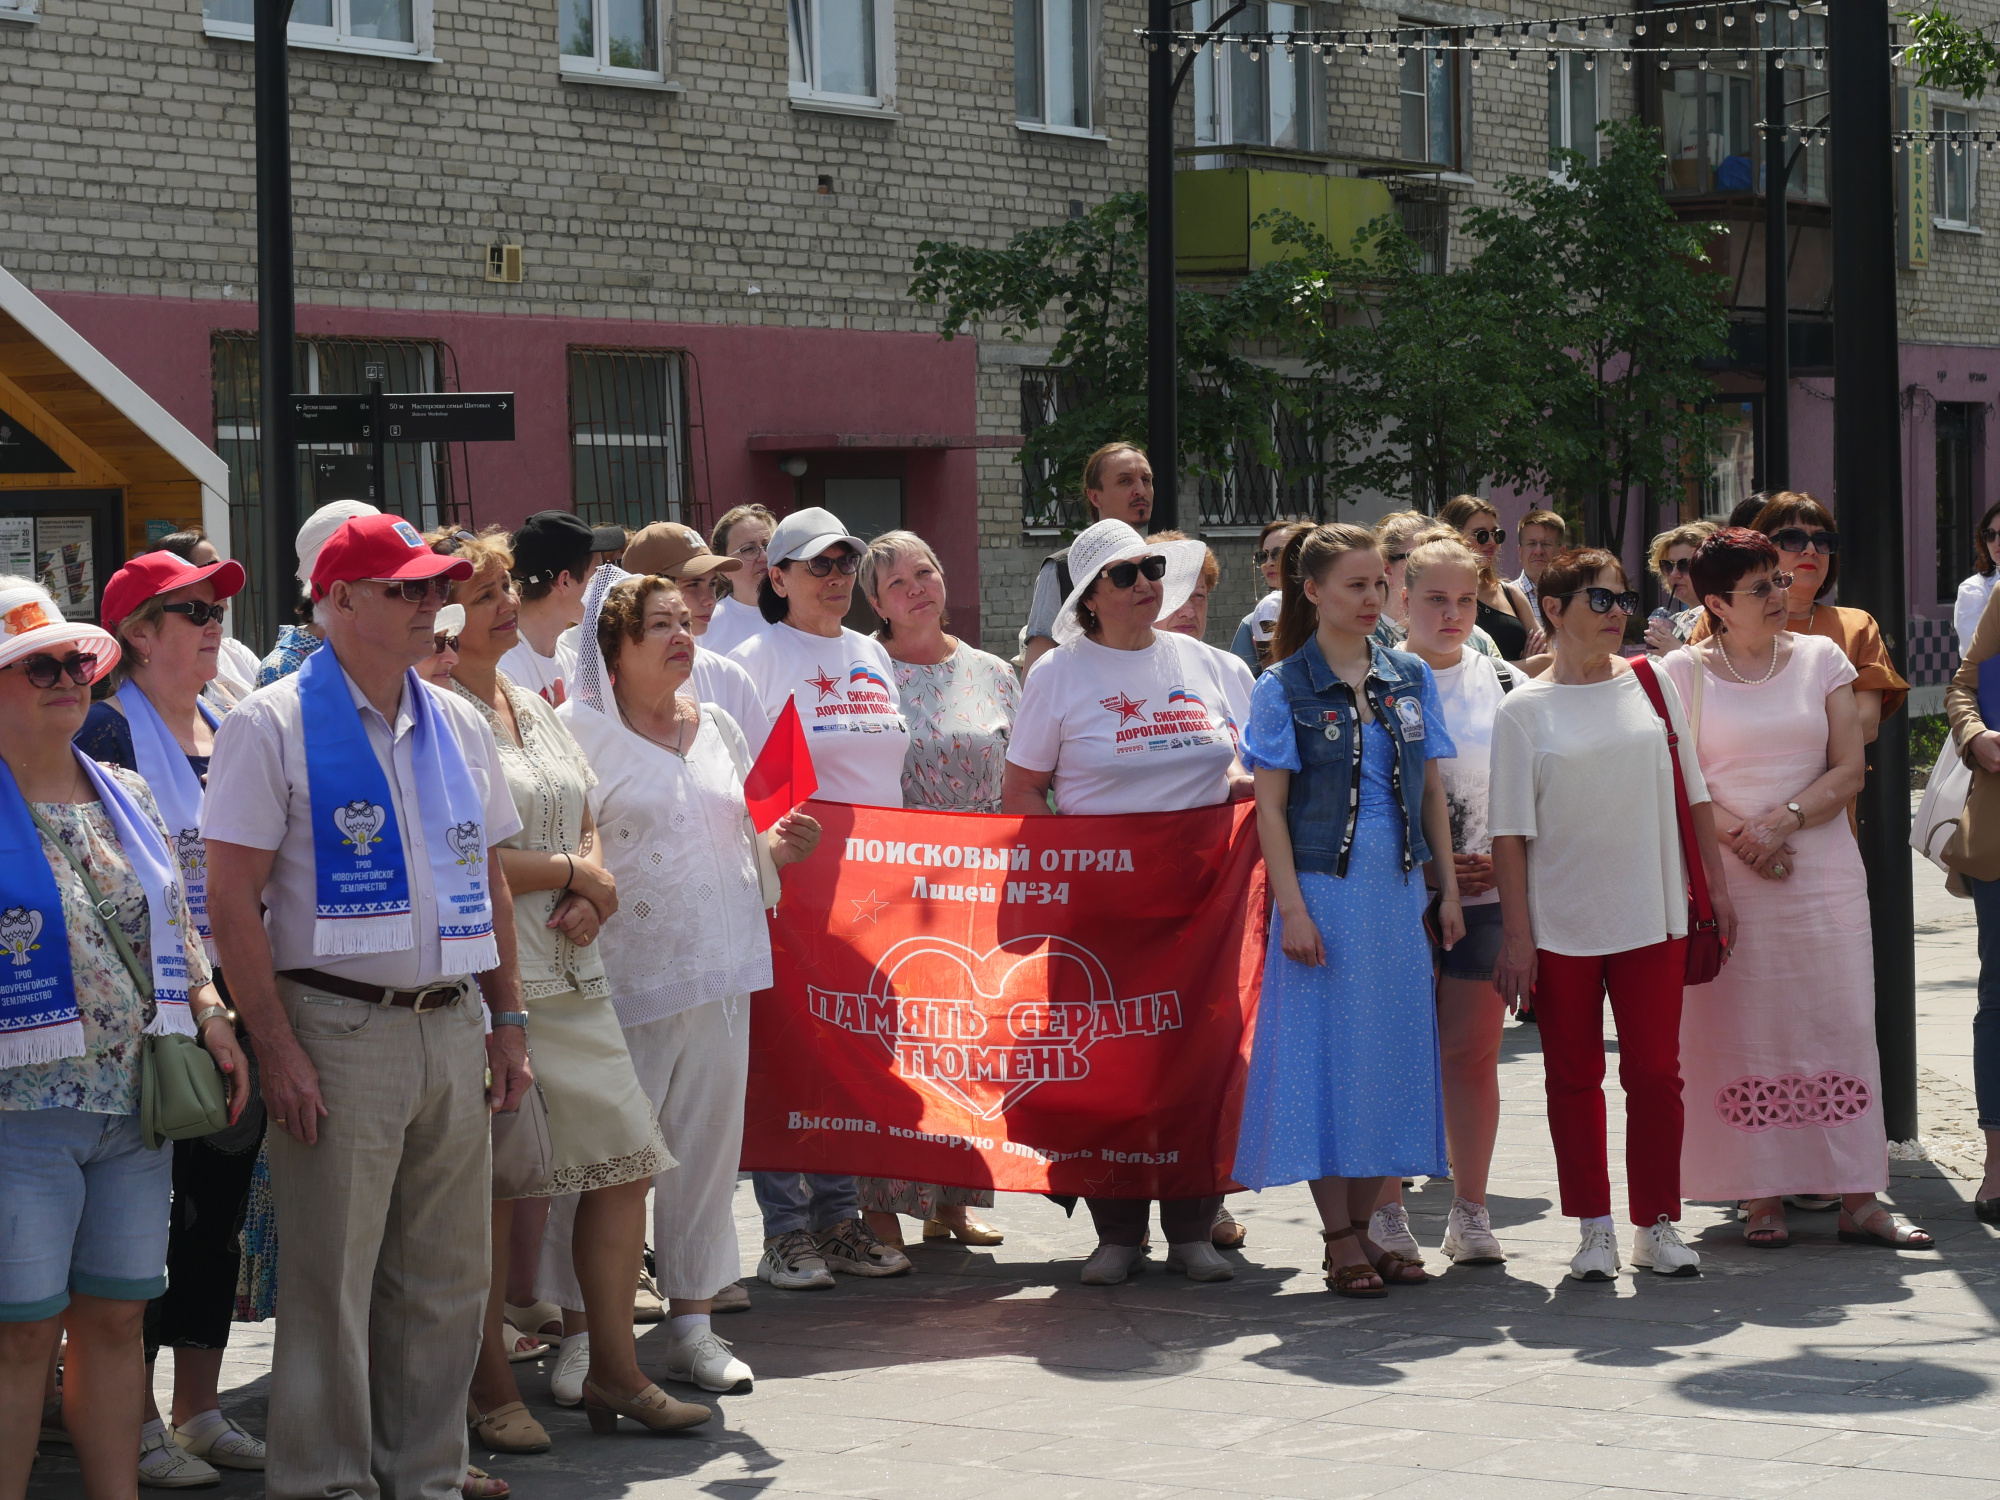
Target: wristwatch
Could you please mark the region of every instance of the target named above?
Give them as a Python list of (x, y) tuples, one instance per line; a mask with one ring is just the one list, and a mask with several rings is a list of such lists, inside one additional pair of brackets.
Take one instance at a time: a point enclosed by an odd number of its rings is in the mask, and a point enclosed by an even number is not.
[(513, 1026), (526, 1029), (530, 1017), (526, 1011), (491, 1012), (491, 1021), (496, 1028), (502, 1026)]
[(1786, 803), (1786, 809), (1797, 818), (1799, 827), (1802, 831), (1806, 824), (1806, 816), (1797, 802)]
[(196, 1034), (200, 1034), (202, 1028), (207, 1021), (217, 1016), (225, 1017), (233, 1028), (237, 1020), (236, 1013), (221, 1003), (211, 1003), (195, 1013), (193, 1017), (193, 1023)]

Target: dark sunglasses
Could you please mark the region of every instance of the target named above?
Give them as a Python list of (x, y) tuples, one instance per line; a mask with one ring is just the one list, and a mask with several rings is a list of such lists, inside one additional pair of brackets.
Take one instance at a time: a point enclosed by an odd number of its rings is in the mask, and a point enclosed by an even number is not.
[(1662, 577), (1673, 575), (1691, 576), (1691, 559), (1683, 559), (1664, 560), (1660, 566), (1659, 571)]
[(1989, 548), (2000, 544), (2000, 530), (1989, 528), (1981, 533), (1983, 540), (1988, 544)]
[(429, 579), (389, 580), (373, 580), (382, 584), (387, 598), (399, 597), (406, 603), (420, 605), (433, 598), (441, 605), (449, 599), (452, 581), (448, 576), (440, 575)]
[(1773, 592), (1783, 592), (1789, 589), (1794, 581), (1794, 574), (1780, 572), (1774, 574), (1768, 579), (1748, 588), (1726, 590), (1729, 595), (1747, 594), (1760, 603), (1769, 599)]
[(1495, 527), (1490, 529), (1481, 527), (1463, 533), (1475, 543), (1483, 546), (1491, 542), (1495, 544), (1502, 543), (1508, 538), (1505, 527)]
[(1385, 562), (1389, 567), (1407, 560), (1409, 552), (1387, 552), (1385, 556)]
[(1115, 588), (1122, 590), (1132, 588), (1140, 576), (1156, 582), (1163, 578), (1167, 568), (1167, 559), (1163, 556), (1155, 555), (1136, 561), (1123, 561), (1110, 564), (1100, 570), (1099, 577), (1107, 581)]
[(1589, 608), (1598, 615), (1607, 614), (1615, 607), (1628, 615), (1636, 613), (1641, 603), (1639, 592), (1630, 590), (1619, 592), (1601, 586), (1592, 586), (1554, 597), (1573, 598), (1580, 595), (1586, 598)]
[(462, 635), (439, 632), (434, 634), (434, 654), (439, 654), (447, 650), (457, 652)]
[(1783, 527), (1771, 534), (1771, 541), (1783, 552), (1802, 554), (1810, 548), (1825, 556), (1835, 555), (1838, 550), (1839, 539), (1836, 533), (1824, 530), (1810, 531), (1802, 527)]
[(1254, 556), (1256, 563), (1260, 566), (1281, 560), (1284, 549), (1282, 545), (1257, 551)]
[(75, 685), (86, 686), (96, 678), (99, 658), (95, 653), (72, 652), (60, 659), (45, 653), (34, 654), (15, 664), (23, 669), (24, 674), (33, 687), (44, 690), (55, 687), (65, 673)]
[(820, 556), (807, 560), (793, 560), (797, 565), (806, 569), (813, 577), (824, 579), (837, 570), (842, 576), (851, 576), (857, 573), (861, 558), (850, 551), (836, 557)]
[(195, 600), (162, 605), (162, 612), (185, 616), (195, 627), (203, 627), (211, 621), (220, 621), (226, 613), (226, 606), (221, 602), (216, 603)]

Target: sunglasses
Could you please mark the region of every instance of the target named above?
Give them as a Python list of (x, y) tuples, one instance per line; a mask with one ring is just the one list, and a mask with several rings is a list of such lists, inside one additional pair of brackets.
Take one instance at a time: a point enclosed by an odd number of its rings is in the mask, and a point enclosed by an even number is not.
[(1479, 545), (1504, 543), (1507, 537), (1507, 533), (1505, 527), (1495, 527), (1490, 529), (1482, 527), (1464, 533), (1470, 540)]
[(1129, 560), (1113, 563), (1101, 569), (1098, 577), (1108, 581), (1114, 588), (1122, 590), (1132, 588), (1141, 576), (1156, 582), (1163, 578), (1167, 568), (1167, 558), (1155, 555), (1136, 561)]
[(461, 634), (434, 633), (434, 654), (440, 654), (448, 650), (455, 652), (459, 649)]
[(195, 600), (162, 605), (163, 612), (185, 616), (195, 627), (204, 627), (208, 622), (222, 620), (226, 612), (226, 605)]
[(1726, 593), (1732, 596), (1740, 594), (1748, 595), (1760, 604), (1768, 600), (1774, 592), (1782, 593), (1790, 588), (1794, 581), (1794, 575), (1787, 573), (1775, 573), (1768, 579), (1748, 588), (1727, 590)]
[(1783, 527), (1771, 534), (1772, 542), (1783, 552), (1802, 554), (1810, 548), (1824, 556), (1835, 555), (1838, 550), (1839, 539), (1836, 533), (1823, 530), (1809, 531), (1801, 527)]
[(1592, 586), (1554, 597), (1567, 598), (1583, 596), (1593, 612), (1601, 615), (1607, 614), (1615, 607), (1628, 615), (1636, 613), (1641, 603), (1640, 594), (1636, 591), (1628, 590), (1620, 592), (1602, 586)]
[(44, 690), (55, 687), (65, 673), (75, 685), (86, 686), (96, 678), (99, 658), (95, 653), (72, 652), (59, 659), (47, 653), (34, 654), (13, 665), (20, 666), (33, 687)]
[(1390, 566), (1406, 561), (1409, 552), (1390, 552), (1385, 554), (1385, 563)]
[(2000, 530), (1988, 529), (1981, 533), (1982, 539), (1987, 543), (1989, 547), (2000, 546)]
[(1662, 577), (1673, 575), (1691, 576), (1691, 559), (1668, 559), (1660, 564), (1659, 571)]
[(1280, 561), (1283, 555), (1283, 546), (1278, 546), (1257, 551), (1254, 555), (1256, 563), (1260, 566)]
[(441, 605), (449, 599), (452, 582), (445, 574), (428, 579), (390, 580), (371, 580), (382, 584), (385, 598), (400, 598), (406, 603), (420, 605), (433, 598)]
[(854, 553), (848, 552), (836, 557), (820, 556), (807, 560), (794, 560), (795, 564), (806, 569), (813, 577), (824, 579), (837, 570), (842, 576), (852, 576), (857, 572), (861, 559)]

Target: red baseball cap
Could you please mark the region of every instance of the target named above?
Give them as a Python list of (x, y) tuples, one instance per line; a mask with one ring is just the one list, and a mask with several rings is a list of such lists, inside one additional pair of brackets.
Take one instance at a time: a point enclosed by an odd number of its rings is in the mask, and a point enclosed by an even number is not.
[(206, 580), (211, 580), (217, 602), (231, 598), (245, 587), (246, 575), (242, 564), (230, 558), (199, 567), (166, 550), (147, 552), (131, 559), (107, 583), (102, 600), (102, 619), (106, 628), (115, 631), (124, 618), (149, 599)]
[(319, 600), (334, 581), (430, 579), (444, 574), (459, 582), (472, 576), (474, 569), (469, 559), (434, 552), (411, 523), (393, 515), (381, 514), (355, 517), (343, 523), (322, 546), (312, 573), (312, 597)]

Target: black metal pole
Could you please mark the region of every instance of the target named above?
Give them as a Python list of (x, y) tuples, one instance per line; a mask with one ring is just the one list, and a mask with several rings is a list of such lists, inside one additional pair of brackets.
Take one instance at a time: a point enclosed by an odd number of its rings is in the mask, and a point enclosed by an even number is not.
[[(1886, 0), (1830, 0), (1828, 49), (1832, 162), (1835, 397), (1834, 480), (1842, 537), (1840, 602), (1872, 613), (1897, 671), (1904, 671), (1906, 622), (1895, 247), (1895, 183), (1890, 146), (1894, 120), (1890, 17)], [(1891, 1140), (1914, 1140), (1918, 1131), (1913, 931), (1907, 720), (1900, 714), (1882, 725), (1859, 804), (1859, 841), (1868, 877), (1884, 1119)]]
[(1788, 162), (1784, 129), (1786, 77), (1780, 53), (1768, 55), (1765, 70), (1765, 172), (1766, 216), (1765, 255), (1766, 337), (1764, 424), (1763, 487), (1767, 492), (1790, 488), (1788, 297)]
[(1149, 0), (1150, 51), (1148, 57), (1148, 452), (1154, 472), (1154, 506), (1150, 525), (1155, 530), (1178, 528), (1178, 449), (1174, 181), (1175, 163), (1174, 58), (1165, 37), (1173, 25), (1171, 0)]
[(371, 483), (370, 502), (382, 509), (387, 509), (384, 429), (383, 381), (371, 378), (369, 385), (371, 400), (370, 424), (371, 440)]
[(299, 523), (293, 408), (295, 322), (287, 35), (292, 0), (256, 0), (254, 49), (259, 327), (259, 410), (262, 555), (253, 561), (265, 574), (259, 623), (267, 649), (291, 614), (291, 581), (296, 570), (295, 536)]

